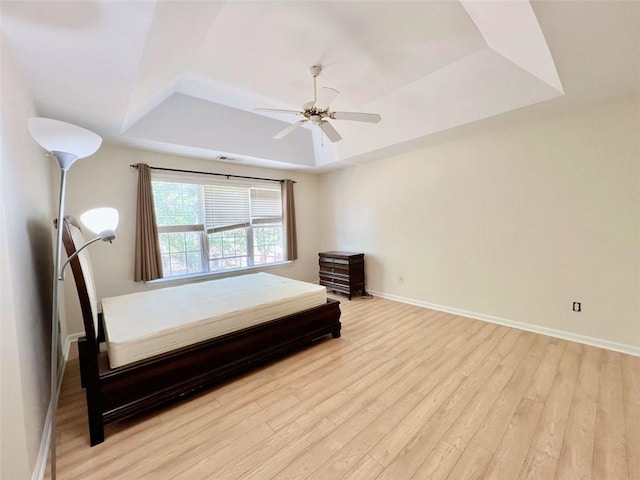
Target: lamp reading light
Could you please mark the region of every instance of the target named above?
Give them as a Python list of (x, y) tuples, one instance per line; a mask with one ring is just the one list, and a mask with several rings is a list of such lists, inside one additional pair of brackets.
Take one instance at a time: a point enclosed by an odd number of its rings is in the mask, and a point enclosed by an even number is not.
[(68, 170), (76, 160), (87, 157), (96, 152), (102, 143), (102, 139), (99, 135), (78, 126), (64, 122), (47, 118), (28, 118), (27, 123), (28, 130), (35, 141), (52, 156), (56, 158), (61, 171), (58, 207), (58, 220), (60, 224), (57, 229), (53, 284), (51, 331), (50, 404), (49, 443), (51, 467), (51, 480), (56, 480), (56, 414), (58, 399), (57, 388), (58, 382), (57, 371), (59, 340), (59, 285), (64, 268), (60, 268), (62, 251), (62, 220), (64, 216), (66, 181), (66, 175)]
[(117, 209), (106, 207), (102, 207), (87, 211), (80, 216), (80, 219), (87, 228), (93, 232), (102, 236), (108, 236), (108, 232), (112, 232), (113, 238), (109, 239), (103, 238), (104, 241), (112, 241), (115, 237), (115, 233), (119, 220), (119, 215)]
[(64, 272), (66, 267), (74, 258), (78, 256), (80, 252), (90, 245), (100, 240), (111, 242), (116, 238), (115, 230), (119, 220), (119, 215), (116, 209), (108, 207), (103, 207), (90, 210), (82, 214), (80, 218), (84, 225), (90, 230), (99, 235), (88, 241), (74, 252), (66, 261), (60, 270), (58, 280), (64, 280)]

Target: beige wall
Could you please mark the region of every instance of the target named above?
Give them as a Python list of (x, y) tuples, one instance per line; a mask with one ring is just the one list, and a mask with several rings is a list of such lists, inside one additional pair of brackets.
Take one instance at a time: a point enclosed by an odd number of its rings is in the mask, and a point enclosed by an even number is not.
[[(67, 212), (77, 217), (86, 210), (101, 206), (111, 206), (119, 209), (120, 221), (117, 231), (118, 238), (111, 244), (100, 242), (89, 247), (99, 297), (118, 295), (153, 288), (160, 288), (168, 284), (147, 285), (133, 281), (137, 171), (128, 165), (136, 163), (146, 163), (153, 166), (274, 178), (290, 178), (296, 180), (295, 191), (299, 259), (289, 264), (265, 268), (264, 270), (276, 274), (306, 281), (317, 281), (317, 258), (320, 234), (318, 219), (318, 176), (301, 172), (264, 169), (242, 165), (153, 153), (134, 149), (103, 145), (96, 154), (75, 164), (68, 174)], [(72, 275), (68, 275), (69, 281), (65, 283), (68, 320), (68, 330), (71, 334), (81, 332), (83, 328)]]
[(55, 215), (52, 191), (52, 162), (32, 140), (26, 128), (26, 119), (35, 115), (33, 103), (12, 57), (0, 38), (1, 50), (1, 115), (0, 130), (1, 140), (0, 179), (0, 460), (0, 479), (29, 479), (36, 468), (49, 401), (50, 330), (51, 284), (53, 276), (52, 221)]
[[(635, 347), (637, 353), (640, 340), (640, 100), (629, 98), (600, 107), (477, 135), (322, 176), (320, 185), (322, 205), (322, 249), (340, 249), (366, 252), (367, 288), (384, 294), (513, 321)], [(572, 313), (572, 301), (582, 301), (583, 313)]]

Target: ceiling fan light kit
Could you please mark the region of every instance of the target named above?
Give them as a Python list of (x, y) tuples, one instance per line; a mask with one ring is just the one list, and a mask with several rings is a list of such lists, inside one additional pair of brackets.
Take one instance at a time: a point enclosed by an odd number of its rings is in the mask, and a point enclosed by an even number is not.
[(305, 103), (301, 111), (261, 108), (257, 108), (253, 110), (257, 111), (298, 115), (306, 118), (289, 126), (275, 135), (273, 139), (280, 140), (309, 121), (313, 124), (318, 125), (322, 131), (331, 142), (336, 142), (343, 139), (328, 120), (343, 120), (358, 121), (372, 123), (377, 123), (381, 120), (381, 116), (377, 114), (353, 112), (333, 112), (329, 110), (329, 105), (339, 94), (338, 90), (328, 87), (323, 87), (318, 94), (317, 89), (317, 78), (322, 69), (318, 64), (310, 67), (310, 73), (313, 78), (313, 101)]

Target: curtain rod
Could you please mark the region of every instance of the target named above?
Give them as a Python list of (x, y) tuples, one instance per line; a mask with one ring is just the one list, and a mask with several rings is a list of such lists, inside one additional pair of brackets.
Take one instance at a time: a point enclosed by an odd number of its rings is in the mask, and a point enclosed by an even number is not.
[[(158, 167), (149, 166), (150, 169), (155, 170), (170, 171), (174, 172), (209, 175), (220, 176), (231, 178), (238, 178), (255, 180), (270, 181), (282, 183), (286, 180), (282, 179), (273, 179), (258, 177), (247, 176), (228, 174), (187, 170)], [(129, 166), (133, 168), (138, 168), (138, 164), (133, 164)], [(294, 184), (298, 182), (293, 181)]]

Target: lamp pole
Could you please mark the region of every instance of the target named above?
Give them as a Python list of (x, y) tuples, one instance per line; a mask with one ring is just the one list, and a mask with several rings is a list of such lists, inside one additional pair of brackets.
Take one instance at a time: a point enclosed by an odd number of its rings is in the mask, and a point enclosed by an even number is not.
[(64, 213), (66, 189), (66, 178), (68, 169), (77, 157), (71, 154), (63, 152), (52, 152), (52, 154), (57, 160), (61, 170), (60, 186), (56, 234), (56, 243), (54, 265), (51, 330), (51, 352), (50, 403), (51, 413), (50, 434), (51, 480), (56, 480), (56, 414), (58, 399), (58, 361), (59, 339), (59, 297), (60, 277), (62, 273), (60, 270), (62, 251), (62, 222), (64, 218)]

